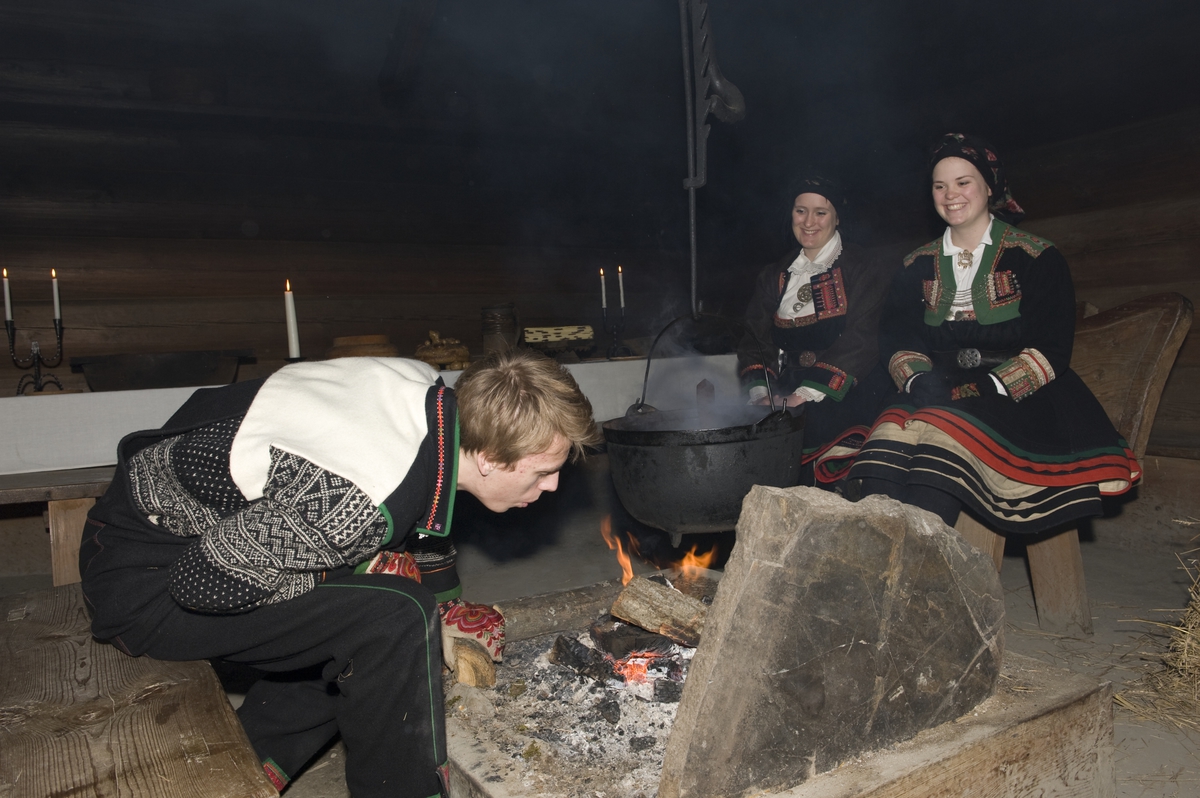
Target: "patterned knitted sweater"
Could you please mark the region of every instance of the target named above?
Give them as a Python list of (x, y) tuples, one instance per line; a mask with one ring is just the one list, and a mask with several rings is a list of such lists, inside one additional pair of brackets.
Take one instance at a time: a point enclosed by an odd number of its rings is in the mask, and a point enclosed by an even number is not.
[(436, 551), (417, 558), (433, 571), (445, 572), (455, 553), (447, 540), (454, 499), (457, 446), (456, 409), (451, 391), (440, 384), (435, 371), (415, 360), (355, 358), (290, 365), (266, 380), (243, 411), (219, 418), (175, 432), (170, 421), (162, 431), (141, 434), (122, 462), (126, 502), (151, 528), (189, 542), (168, 566), (170, 595), (182, 606), (202, 612), (229, 613), (283, 601), (313, 590), (330, 572), (360, 566), (381, 549), (403, 550), (412, 532), (437, 542)]

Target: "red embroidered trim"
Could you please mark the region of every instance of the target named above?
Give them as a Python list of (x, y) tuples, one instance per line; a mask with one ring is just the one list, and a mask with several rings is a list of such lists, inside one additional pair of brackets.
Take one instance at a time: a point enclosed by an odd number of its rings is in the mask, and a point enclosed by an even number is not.
[(941, 239), (923, 245), (923, 246), (911, 252), (904, 258), (903, 263), (905, 267), (911, 266), (917, 258), (926, 255), (932, 255), (937, 256), (940, 252)]
[[(835, 267), (810, 279), (810, 285), (812, 289), (815, 313), (791, 319), (782, 319), (777, 312), (774, 316), (774, 326), (782, 328), (793, 328), (809, 326), (823, 320), (844, 315), (848, 312), (848, 302), (841, 267)], [(780, 287), (779, 292), (781, 297), (785, 286), (785, 273), (780, 275)]]
[(987, 295), (989, 306), (994, 309), (1019, 302), (1022, 296), (1017, 278), (1010, 270), (988, 274)]
[(923, 293), (927, 312), (934, 313), (937, 311), (942, 292), (941, 281), (936, 277), (931, 280), (923, 280)]
[(504, 618), (500, 612), (493, 608), (484, 605), (465, 602), (460, 599), (454, 599), (439, 604), (439, 610), (443, 624), (459, 636), (475, 639), (485, 647), (493, 658), (498, 660), (502, 654), (505, 642)]
[(831, 390), (840, 393), (850, 379), (848, 373), (834, 366), (824, 362), (816, 362), (815, 367), (824, 369), (832, 373), (828, 386)]
[(439, 388), (437, 396), (437, 434), (438, 468), (434, 495), (425, 528), (434, 531), (442, 531), (442, 525), (435, 522), (445, 479), (446, 457), (446, 432), (444, 399), (446, 390), (444, 386)]
[(417, 582), (421, 582), (421, 573), (412, 555), (407, 552), (380, 551), (373, 559), (367, 568), (366, 573), (381, 573), (395, 575), (411, 579)]
[(816, 315), (820, 320), (845, 315), (848, 310), (848, 304), (842, 271), (840, 267), (835, 267), (830, 270), (815, 277), (811, 280)]
[[(919, 371), (929, 371), (932, 367), (932, 361), (928, 356), (918, 352), (906, 350), (900, 350), (891, 357), (888, 368), (890, 374), (898, 389), (903, 391), (908, 380)], [(923, 368), (916, 368), (919, 364)]]
[(286, 788), (290, 780), (282, 770), (271, 758), (262, 763), (263, 770), (277, 791), (282, 792)]
[(750, 372), (758, 370), (763, 370), (769, 373), (773, 376), (776, 376), (775, 371), (766, 367), (760, 363), (756, 363), (748, 366), (739, 373), (739, 377), (747, 376)]
[(1035, 259), (1047, 248), (1054, 246), (1051, 242), (1023, 231), (1010, 227), (1007, 233), (1001, 241), (1001, 248), (1020, 248)]

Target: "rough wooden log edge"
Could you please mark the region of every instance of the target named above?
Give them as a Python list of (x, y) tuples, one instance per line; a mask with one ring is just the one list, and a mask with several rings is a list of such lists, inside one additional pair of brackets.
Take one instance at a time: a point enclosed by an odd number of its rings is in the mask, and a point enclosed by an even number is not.
[(496, 682), (496, 669), (490, 655), (484, 647), (476, 641), (462, 638), (453, 638), (450, 648), (445, 654), (447, 666), (453, 671), (455, 682), (478, 688), (493, 688)]
[(576, 631), (584, 628), (593, 620), (607, 613), (613, 602), (624, 587), (618, 579), (601, 582), (588, 586), (515, 599), (498, 603), (497, 607), (505, 617), (505, 641), (514, 642), (557, 632)]
[(615, 617), (645, 629), (665, 636), (677, 643), (691, 647), (699, 645), (707, 609), (701, 601), (657, 582), (641, 577), (634, 577), (611, 605), (611, 614)]

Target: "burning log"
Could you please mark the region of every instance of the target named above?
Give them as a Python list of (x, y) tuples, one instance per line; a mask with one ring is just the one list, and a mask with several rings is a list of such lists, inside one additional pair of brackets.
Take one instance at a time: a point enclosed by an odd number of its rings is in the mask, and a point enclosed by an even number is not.
[(633, 578), (617, 598), (610, 611), (612, 615), (642, 628), (662, 635), (685, 646), (694, 647), (698, 646), (708, 607), (699, 600), (686, 595), (662, 583), (639, 576)]
[(567, 667), (582, 675), (603, 683), (609, 680), (624, 681), (623, 677), (613, 669), (613, 661), (605, 657), (602, 653), (566, 636), (559, 635), (548, 657), (550, 662)]
[(589, 634), (599, 649), (608, 653), (616, 660), (627, 659), (631, 654), (640, 653), (663, 656), (672, 652), (674, 648), (673, 641), (662, 635), (612, 619), (603, 619), (595, 622), (589, 627)]

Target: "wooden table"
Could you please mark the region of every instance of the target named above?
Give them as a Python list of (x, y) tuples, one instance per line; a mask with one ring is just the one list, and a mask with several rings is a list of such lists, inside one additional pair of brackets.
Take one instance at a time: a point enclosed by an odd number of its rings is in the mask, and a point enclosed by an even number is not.
[(0, 504), (34, 503), (47, 502), (48, 508), (53, 585), (58, 586), (79, 582), (78, 555), (84, 522), (87, 514), (97, 498), (105, 492), (113, 477), (115, 465), (89, 468), (0, 475)]

